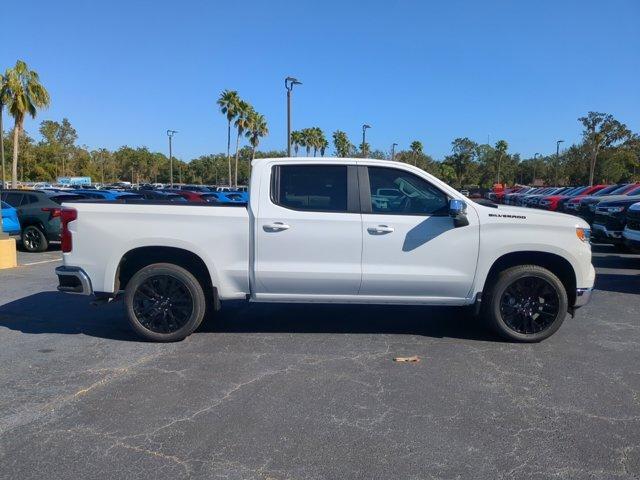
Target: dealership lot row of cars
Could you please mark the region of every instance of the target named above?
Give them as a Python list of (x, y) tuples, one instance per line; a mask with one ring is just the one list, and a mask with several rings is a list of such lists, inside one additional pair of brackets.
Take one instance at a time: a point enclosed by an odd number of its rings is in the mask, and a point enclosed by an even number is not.
[(592, 239), (598, 242), (612, 244), (620, 249), (640, 250), (640, 183), (620, 183), (622, 184), (563, 187), (539, 187), (519, 186), (488, 194), (489, 199), (499, 203), (566, 213), (581, 217), (592, 226)]
[(246, 189), (234, 190), (228, 187), (184, 186), (177, 188), (156, 188), (147, 185), (134, 190), (129, 184), (129, 189), (117, 188), (106, 189), (86, 188), (58, 188), (46, 185), (43, 189), (20, 189), (0, 190), (0, 198), (2, 210), (2, 230), (12, 236), (19, 236), (24, 249), (31, 252), (41, 252), (47, 250), (50, 242), (60, 241), (60, 215), (62, 203), (87, 200), (103, 200), (133, 202), (186, 202), (223, 204), (234, 203), (247, 203), (248, 195)]

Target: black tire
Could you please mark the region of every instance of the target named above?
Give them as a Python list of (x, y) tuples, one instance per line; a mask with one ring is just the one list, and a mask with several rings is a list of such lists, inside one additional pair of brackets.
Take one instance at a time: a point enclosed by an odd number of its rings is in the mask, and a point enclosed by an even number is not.
[(24, 228), (21, 233), (22, 244), (24, 249), (29, 252), (43, 252), (47, 250), (48, 246), (48, 241), (45, 234), (41, 229), (34, 225), (31, 225)]
[(201, 284), (189, 271), (177, 265), (168, 263), (155, 263), (147, 266), (138, 271), (129, 281), (125, 290), (124, 304), (128, 319), (134, 331), (144, 339), (159, 342), (169, 342), (183, 340), (199, 327), (204, 317), (206, 310), (206, 298)]
[(538, 342), (547, 338), (558, 330), (566, 317), (568, 309), (568, 299), (566, 289), (557, 276), (545, 268), (535, 265), (523, 265), (509, 268), (498, 274), (494, 284), (489, 289), (484, 296), (483, 303), (483, 314), (490, 327), (502, 337), (512, 341), (525, 342)]

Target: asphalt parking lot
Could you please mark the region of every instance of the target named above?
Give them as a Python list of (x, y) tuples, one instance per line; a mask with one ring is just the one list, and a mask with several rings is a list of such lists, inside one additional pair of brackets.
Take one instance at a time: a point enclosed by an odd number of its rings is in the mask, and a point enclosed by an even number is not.
[[(522, 479), (607, 479), (640, 477), (640, 256), (622, 255), (607, 247), (594, 247), (598, 275), (594, 299), (547, 341), (536, 345), (506, 344), (484, 331), (461, 309), (355, 306), (228, 305), (187, 340), (173, 344), (140, 343), (129, 330), (118, 303), (92, 308), (85, 297), (57, 294), (53, 270), (60, 255), (56, 250), (37, 255), (20, 254), (21, 267), (0, 273), (0, 479), (158, 478), (295, 479)], [(419, 355), (420, 363), (395, 363), (393, 357)]]

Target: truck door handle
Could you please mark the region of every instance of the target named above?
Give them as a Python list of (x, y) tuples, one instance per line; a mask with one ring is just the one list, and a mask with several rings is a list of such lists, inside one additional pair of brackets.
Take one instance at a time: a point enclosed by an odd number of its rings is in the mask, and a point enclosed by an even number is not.
[(367, 228), (368, 232), (375, 235), (379, 234), (383, 234), (390, 233), (394, 232), (394, 228), (386, 225), (377, 225), (379, 226), (371, 227)]
[(290, 227), (289, 225), (282, 222), (275, 222), (273, 223), (264, 225), (263, 228), (267, 231), (281, 231), (289, 229)]

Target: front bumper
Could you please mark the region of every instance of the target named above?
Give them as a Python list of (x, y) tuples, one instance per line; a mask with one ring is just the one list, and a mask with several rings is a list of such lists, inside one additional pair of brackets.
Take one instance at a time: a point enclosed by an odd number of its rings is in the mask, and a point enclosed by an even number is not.
[(593, 288), (576, 288), (576, 298), (575, 302), (573, 306), (574, 308), (578, 308), (588, 304), (592, 296)]
[(622, 230), (608, 230), (604, 225), (597, 223), (592, 223), (592, 239), (597, 240), (602, 240), (610, 242), (617, 243), (622, 240)]
[(626, 227), (623, 233), (624, 241), (626, 245), (635, 249), (640, 249), (640, 230), (635, 230), (627, 228)]
[(93, 294), (91, 282), (87, 274), (82, 269), (78, 267), (60, 266), (55, 269), (55, 272), (58, 277), (59, 283), (57, 289), (62, 292), (85, 295), (89, 295)]

